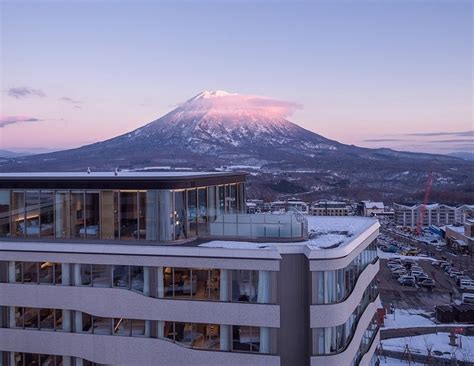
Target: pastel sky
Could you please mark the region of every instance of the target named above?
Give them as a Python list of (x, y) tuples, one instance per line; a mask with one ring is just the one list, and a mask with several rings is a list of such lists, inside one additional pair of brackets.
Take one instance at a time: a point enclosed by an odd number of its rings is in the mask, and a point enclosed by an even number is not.
[(282, 1), (84, 1), (4, 1), (0, 2), (1, 20), (0, 149), (19, 150), (70, 148), (102, 140), (127, 132), (159, 117), (202, 90), (224, 90), (237, 93), (265, 96), (301, 106), (287, 119), (324, 136), (345, 143), (369, 147), (388, 147), (404, 150), (433, 152), (474, 151), (473, 132), (473, 5), (471, 1), (452, 0)]

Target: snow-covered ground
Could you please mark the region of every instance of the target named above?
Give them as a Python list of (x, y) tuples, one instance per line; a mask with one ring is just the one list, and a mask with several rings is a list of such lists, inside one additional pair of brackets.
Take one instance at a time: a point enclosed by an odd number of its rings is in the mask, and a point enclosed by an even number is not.
[(381, 329), (398, 329), (402, 328), (423, 327), (457, 326), (456, 327), (472, 326), (472, 324), (452, 323), (445, 323), (441, 324), (435, 323), (431, 317), (431, 313), (425, 311), (420, 309), (395, 309), (395, 314), (387, 314), (384, 321), (385, 326)]
[(422, 310), (416, 309), (395, 309), (395, 314), (387, 314), (384, 322), (386, 326), (381, 329), (395, 329), (413, 327), (428, 327), (437, 325), (429, 318), (429, 313)]
[[(408, 362), (406, 361), (401, 360), (393, 358), (387, 358), (381, 357), (380, 360), (380, 365), (387, 366), (404, 366), (408, 365)], [(412, 366), (423, 365), (423, 364), (411, 362), (410, 365)]]
[(384, 350), (390, 350), (404, 352), (407, 344), (411, 353), (415, 354), (427, 354), (427, 348), (432, 348), (432, 355), (435, 356), (451, 359), (453, 354), (454, 354), (457, 360), (461, 360), (470, 361), (474, 360), (474, 337), (459, 335), (457, 341), (458, 346), (454, 346), (449, 345), (449, 333), (436, 333), (434, 334), (430, 334), (417, 336), (398, 338), (388, 339), (381, 342)]

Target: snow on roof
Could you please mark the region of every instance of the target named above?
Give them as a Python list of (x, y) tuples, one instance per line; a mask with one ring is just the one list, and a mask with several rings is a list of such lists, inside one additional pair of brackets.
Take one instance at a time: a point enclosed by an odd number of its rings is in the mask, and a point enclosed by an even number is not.
[(312, 236), (308, 241), (298, 242), (282, 242), (260, 243), (241, 241), (223, 241), (217, 240), (198, 245), (199, 247), (233, 249), (280, 250), (284, 250), (290, 248), (307, 248), (311, 250), (329, 250), (344, 247), (364, 232), (373, 226), (378, 221), (372, 218), (364, 217), (334, 217), (306, 216), (308, 221), (308, 229)]
[(308, 240), (307, 245), (312, 249), (326, 249), (339, 247), (345, 245), (373, 225), (376, 220), (372, 218), (354, 216), (340, 217), (334, 217), (308, 216), (308, 229), (310, 233), (314, 233), (314, 237)]
[(375, 202), (366, 201), (364, 202), (364, 206), (365, 208), (376, 209), (384, 209), (384, 203), (382, 202)]
[(464, 231), (464, 226), (459, 226), (449, 225), (447, 226), (446, 227), (446, 228), (450, 228), (449, 229), (458, 233), (464, 234), (465, 230)]

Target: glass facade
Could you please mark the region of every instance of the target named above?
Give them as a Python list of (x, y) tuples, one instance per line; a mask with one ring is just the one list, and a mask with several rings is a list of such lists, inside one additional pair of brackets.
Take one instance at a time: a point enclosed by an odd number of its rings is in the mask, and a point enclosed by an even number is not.
[(185, 239), (209, 234), (209, 223), (214, 222), (219, 214), (245, 212), (245, 183), (219, 185), (183, 190), (32, 190), (0, 190), (0, 237), (15, 237), (33, 239), (48, 239), (147, 240), (164, 241)]
[(55, 331), (118, 336), (156, 338), (171, 341), (190, 348), (207, 350), (245, 352), (272, 354), (277, 354), (277, 329), (235, 325), (227, 325), (146, 320), (140, 319), (114, 318), (101, 317), (78, 311), (59, 309), (16, 307), (0, 307), (10, 320), (9, 325), (3, 327), (10, 328), (44, 331)]
[(316, 271), (312, 272), (312, 304), (326, 304), (342, 302), (351, 294), (356, 284), (358, 278), (365, 268), (371, 263), (373, 263), (378, 259), (377, 254), (376, 240), (374, 240), (355, 258), (351, 262), (347, 267), (341, 269), (328, 271)]
[(374, 279), (364, 293), (360, 303), (345, 323), (337, 326), (322, 328), (313, 328), (313, 355), (324, 355), (338, 353), (342, 352), (349, 344), (356, 330), (360, 318), (369, 304), (377, 298), (379, 291), (375, 279)]
[[(355, 356), (350, 365), (351, 366), (355, 366), (359, 364), (363, 356), (368, 352), (379, 329), (379, 326), (376, 319), (375, 315), (367, 328), (364, 332), (359, 348)], [(378, 358), (376, 354), (374, 354), (370, 362), (370, 366), (375, 366), (378, 362)]]
[[(209, 301), (256, 303), (273, 304), (277, 303), (277, 272), (273, 271), (251, 270), (239, 270), (208, 268), (154, 267), (138, 266), (98, 264), (78, 264), (43, 262), (5, 262), (0, 262), (9, 271), (5, 282), (33, 284), (73, 286), (84, 286), (125, 289), (135, 291), (144, 295), (158, 298)], [(153, 289), (151, 283), (155, 284)]]

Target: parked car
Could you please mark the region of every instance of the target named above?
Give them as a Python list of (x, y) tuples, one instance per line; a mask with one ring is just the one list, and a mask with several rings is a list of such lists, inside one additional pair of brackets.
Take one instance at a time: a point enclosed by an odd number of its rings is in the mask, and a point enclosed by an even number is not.
[(416, 277), (417, 284), (418, 283), (425, 281), (423, 280), (430, 279), (426, 274), (422, 274), (417, 276)]
[(459, 286), (461, 290), (474, 290), (474, 280), (470, 280), (465, 279), (461, 280), (460, 279), (460, 284)]
[(410, 279), (414, 281), (415, 281), (415, 277), (411, 275), (402, 275), (404, 276), (400, 276), (400, 278), (398, 280), (399, 284), (402, 281), (406, 279)]
[(435, 283), (433, 279), (429, 278), (427, 278), (422, 281), (418, 283), (421, 287), (429, 288), (431, 289), (435, 287)]
[(412, 276), (416, 279), (418, 277), (422, 275), (425, 275), (424, 272), (418, 271), (411, 271), (410, 274)]
[(465, 303), (470, 304), (474, 304), (474, 294), (470, 293), (463, 293), (462, 296), (462, 302)]
[(449, 266), (450, 268), (451, 264), (449, 262), (445, 261), (444, 260), (441, 264), (440, 262), (440, 268), (444, 270), (445, 268)]
[(460, 276), (456, 278), (456, 285), (459, 286), (460, 286), (460, 281), (463, 280), (470, 280), (468, 281), (472, 280), (471, 277), (464, 275), (462, 276)]
[(400, 281), (399, 280), (400, 285), (405, 286), (410, 286), (414, 287), (416, 284), (415, 280), (412, 278), (405, 277), (405, 278)]

